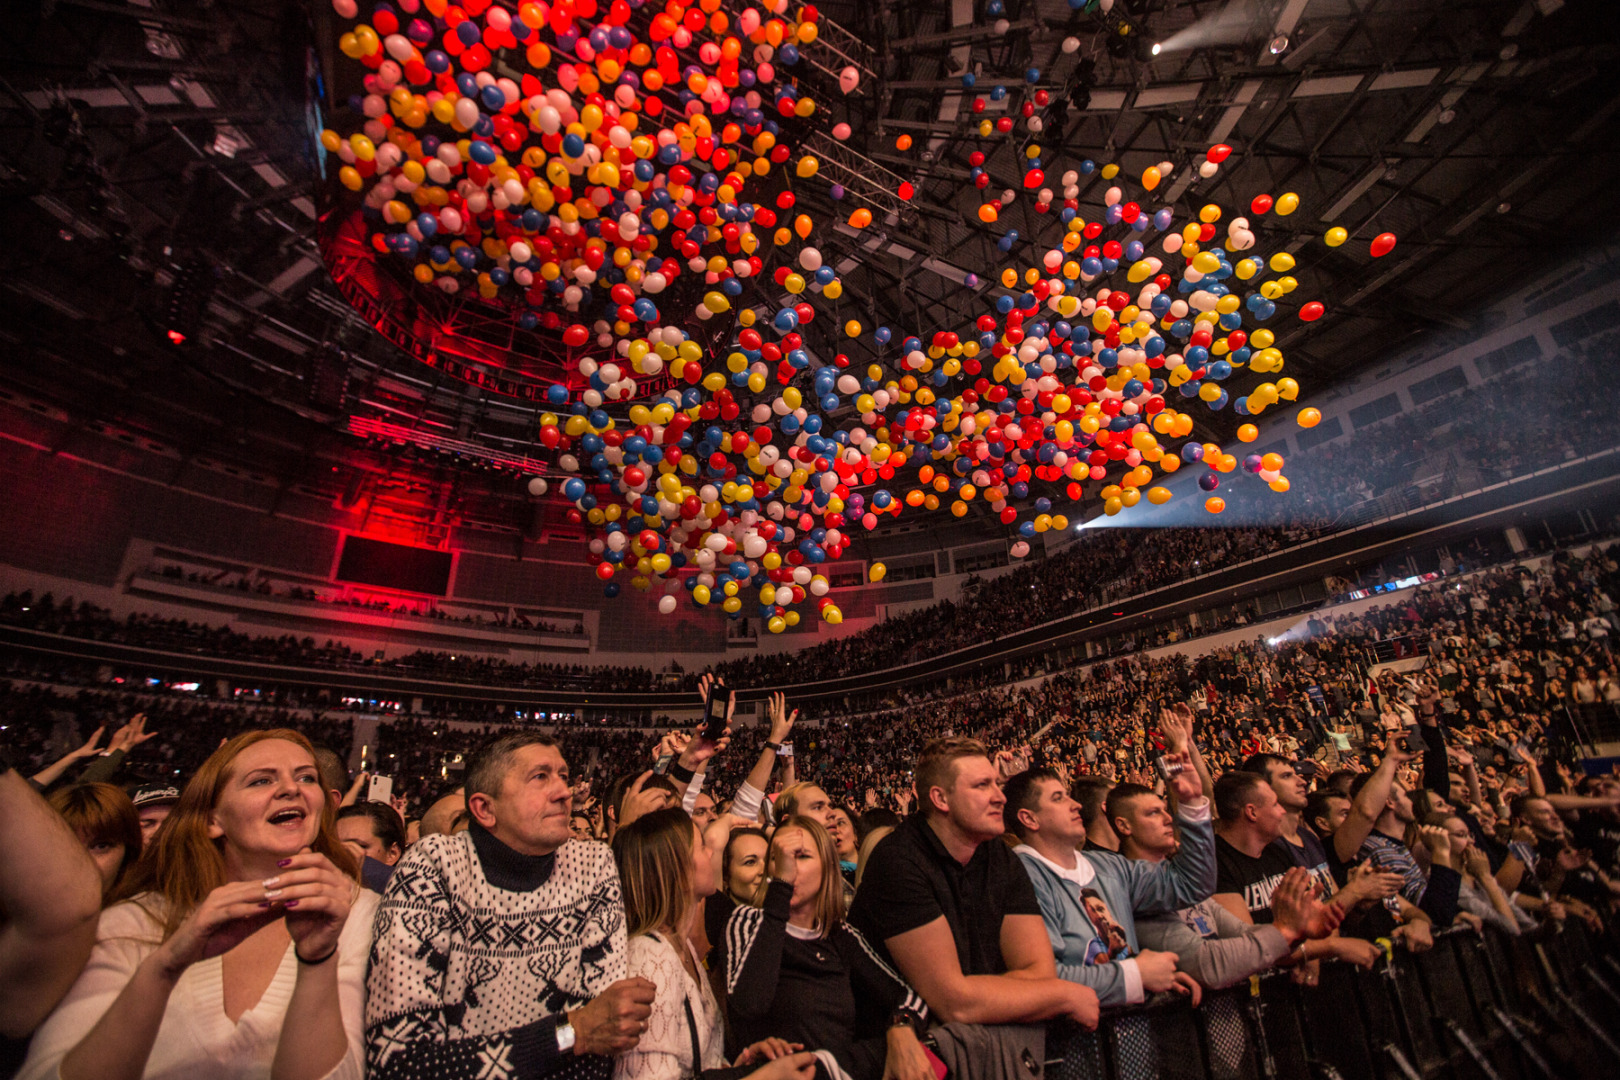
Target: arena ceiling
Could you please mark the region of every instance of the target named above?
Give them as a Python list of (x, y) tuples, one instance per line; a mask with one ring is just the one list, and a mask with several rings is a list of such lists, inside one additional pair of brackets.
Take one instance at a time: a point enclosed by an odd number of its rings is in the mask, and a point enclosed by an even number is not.
[[(1298, 212), (1253, 219), (1267, 246), (1299, 252), (1301, 290), (1326, 302), (1327, 317), (1280, 333), (1292, 374), (1310, 389), (1348, 377), (1422, 338), (1476, 334), (1480, 310), (1519, 281), (1615, 232), (1620, 186), (1611, 184), (1620, 87), (1610, 76), (1620, 50), (1620, 22), (1609, 5), (1558, 0), (1415, 3), (1404, 0), (1233, 0), (1227, 3), (1130, 0), (1075, 11), (1066, 0), (1008, 1), (998, 15), (983, 1), (854, 2), (826, 2), (824, 100), (855, 132), (845, 144), (822, 140), (825, 174), (880, 191), (908, 181), (916, 192), (862, 233), (840, 226), (819, 239), (846, 285), (832, 324), (851, 317), (909, 334), (963, 328), (986, 311), (1000, 267), (1030, 265), (1061, 227), (1021, 197), (993, 227), (978, 220), (971, 154), (982, 152), (991, 192), (1018, 187), (1027, 136), (979, 138), (978, 124), (1046, 91), (1040, 144), (1053, 176), (1086, 160), (1118, 163), (1127, 177), (1163, 160), (1175, 164), (1165, 194), (1183, 221), (1209, 201), (1237, 208), (1256, 192), (1299, 194)], [(7, 260), (0, 283), (5, 384), (89, 423), (110, 424), (341, 496), (363, 486), (427, 521), (484, 523), (532, 535), (556, 506), (535, 507), (522, 482), (535, 465), (535, 405), (445, 374), (378, 334), (328, 273), (334, 193), (313, 152), (316, 131), (348, 106), (330, 9), (277, 0), (259, 3), (57, 0), (12, 15), (0, 51), (0, 228)], [(471, 302), (443, 317), (532, 360), (536, 345)], [(819, 220), (846, 216), (818, 184), (799, 187)], [(1200, 180), (1196, 166), (1215, 142), (1236, 150), (1217, 176)], [(1095, 173), (1080, 180), (1082, 213), (1099, 213), (1107, 183)], [(1393, 254), (1374, 262), (1367, 241), (1387, 231), (1401, 238)], [(854, 94), (829, 88), (846, 64), (865, 72)], [(1319, 239), (1329, 224), (1346, 227), (1353, 240), (1331, 251)]]

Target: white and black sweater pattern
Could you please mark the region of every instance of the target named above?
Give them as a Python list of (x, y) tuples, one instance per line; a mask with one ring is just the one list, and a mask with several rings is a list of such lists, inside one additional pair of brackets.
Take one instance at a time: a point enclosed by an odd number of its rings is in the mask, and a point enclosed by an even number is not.
[(609, 1075), (608, 1060), (560, 1055), (554, 1033), (565, 1011), (584, 1005), (626, 974), (626, 937), (619, 878), (609, 848), (597, 842), (568, 841), (544, 862), (515, 853), (488, 835), (467, 834), (430, 836), (411, 848), (395, 868), (376, 915), (367, 984), (366, 1029), (369, 1074), (379, 1080), (521, 1080)]

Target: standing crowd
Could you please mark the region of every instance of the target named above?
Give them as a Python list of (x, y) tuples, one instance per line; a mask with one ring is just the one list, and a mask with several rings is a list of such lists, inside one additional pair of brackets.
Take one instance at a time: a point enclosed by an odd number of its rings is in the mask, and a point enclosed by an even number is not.
[[(593, 781), (576, 778), (568, 744), (534, 730), (499, 733), (468, 756), (459, 781), (406, 822), (407, 804), (371, 800), (334, 754), (292, 728), (259, 728), (228, 737), (189, 775), (125, 793), (103, 756), (72, 782), (54, 765), (28, 779), (0, 765), (0, 1045), (19, 1077), (333, 1077), (901, 1078), (1028, 1076), (1112, 1008), (1171, 994), (1196, 1007), (1205, 993), (1277, 967), (1310, 986), (1326, 963), (1372, 967), (1392, 949), (1422, 951), (1453, 925), (1511, 933), (1577, 918), (1602, 936), (1620, 900), (1620, 777), (1578, 774), (1563, 758), (1565, 705), (1601, 704), (1612, 684), (1607, 612), (1568, 638), (1563, 625), (1606, 594), (1616, 568), (1601, 553), (1522, 574), (1506, 571), (1312, 631), (1300, 645), (1213, 654), (1197, 663), (1122, 665), (979, 719), (953, 709), (890, 740), (882, 760), (908, 781), (893, 800), (860, 783), (834, 730), (805, 728), (779, 694), (746, 751), (732, 736), (733, 695), (707, 677), (698, 686), (717, 721), (599, 761), (618, 767)], [(1370, 638), (1399, 629), (1417, 666), (1352, 687), (1338, 672)], [(155, 736), (138, 715), (111, 742), (125, 756)]]

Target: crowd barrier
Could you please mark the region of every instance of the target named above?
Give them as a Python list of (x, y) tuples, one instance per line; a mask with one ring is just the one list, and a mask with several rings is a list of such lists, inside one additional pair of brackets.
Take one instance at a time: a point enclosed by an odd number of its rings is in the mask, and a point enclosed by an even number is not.
[(1318, 986), (1298, 986), (1287, 971), (1272, 972), (1206, 995), (1197, 1010), (1165, 994), (1141, 1006), (1106, 1010), (1095, 1033), (1071, 1025), (1048, 1032), (1046, 1080), (1411, 1080), (1558, 1080), (1620, 1076), (1620, 972), (1613, 951), (1572, 920), (1560, 931), (1545, 930), (1515, 938), (1489, 927), (1483, 935), (1465, 928), (1437, 934), (1435, 948), (1415, 956), (1398, 950), (1369, 972), (1341, 963), (1322, 964)]

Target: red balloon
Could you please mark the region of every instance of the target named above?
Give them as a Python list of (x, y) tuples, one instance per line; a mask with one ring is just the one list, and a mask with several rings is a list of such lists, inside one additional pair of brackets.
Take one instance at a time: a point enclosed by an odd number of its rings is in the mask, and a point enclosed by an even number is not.
[(1264, 214), (1270, 211), (1273, 205), (1273, 198), (1268, 194), (1259, 194), (1251, 202), (1251, 210), (1255, 215)]
[(596, 575), (603, 581), (609, 580), (613, 577), (615, 570), (613, 564), (605, 561), (596, 566)]
[(1374, 257), (1380, 257), (1390, 252), (1396, 246), (1397, 238), (1393, 233), (1386, 232), (1375, 237), (1370, 246), (1370, 254)]
[(1212, 162), (1218, 164), (1224, 161), (1232, 152), (1232, 148), (1226, 144), (1216, 144), (1210, 148), (1206, 155), (1207, 159)]
[(1307, 303), (1300, 309), (1299, 316), (1303, 321), (1312, 322), (1322, 317), (1325, 310), (1324, 305), (1319, 301), (1312, 301)]

